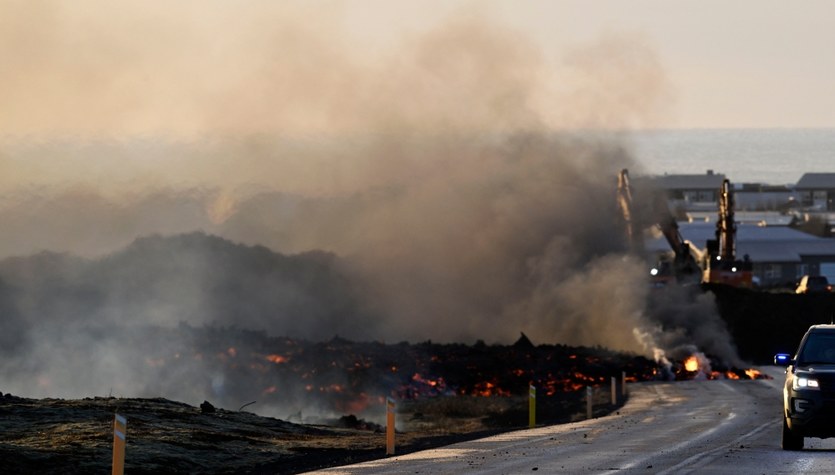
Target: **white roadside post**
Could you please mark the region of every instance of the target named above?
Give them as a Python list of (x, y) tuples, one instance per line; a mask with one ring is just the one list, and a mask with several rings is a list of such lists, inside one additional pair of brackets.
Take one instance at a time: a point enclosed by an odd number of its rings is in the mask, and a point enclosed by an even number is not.
[(536, 412), (536, 390), (535, 386), (531, 384), (529, 387), (529, 428), (535, 428)]
[(591, 386), (586, 386), (586, 391), (587, 413), (587, 419), (591, 419), (593, 414), (593, 403), (592, 401), (593, 391)]
[(627, 393), (626, 379), (626, 375), (625, 371), (622, 371), (621, 378), (622, 382), (622, 386), (621, 390), (622, 396), (625, 400)]

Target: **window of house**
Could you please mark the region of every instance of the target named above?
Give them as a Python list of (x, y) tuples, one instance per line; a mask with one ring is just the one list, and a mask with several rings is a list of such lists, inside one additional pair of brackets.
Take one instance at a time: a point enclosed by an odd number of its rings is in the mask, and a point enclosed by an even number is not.
[(698, 202), (711, 202), (715, 200), (714, 197), (714, 193), (711, 191), (700, 191), (696, 193)]
[(828, 193), (824, 190), (819, 190), (817, 191), (813, 191), (812, 196), (812, 206), (827, 206)]
[(769, 264), (764, 266), (763, 270), (763, 274), (764, 278), (769, 279), (779, 279), (782, 275), (782, 267), (777, 264)]

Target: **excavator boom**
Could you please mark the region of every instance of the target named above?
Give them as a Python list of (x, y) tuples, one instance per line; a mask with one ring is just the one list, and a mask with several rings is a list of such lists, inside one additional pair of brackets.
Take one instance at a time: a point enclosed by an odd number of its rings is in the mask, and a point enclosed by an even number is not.
[(725, 179), (719, 192), (719, 208), (716, 229), (716, 239), (707, 242), (707, 256), (703, 278), (703, 282), (725, 284), (737, 287), (751, 287), (753, 280), (753, 266), (747, 255), (739, 261), (736, 256), (736, 233), (737, 229), (734, 217), (734, 200), (733, 191), (729, 180)]

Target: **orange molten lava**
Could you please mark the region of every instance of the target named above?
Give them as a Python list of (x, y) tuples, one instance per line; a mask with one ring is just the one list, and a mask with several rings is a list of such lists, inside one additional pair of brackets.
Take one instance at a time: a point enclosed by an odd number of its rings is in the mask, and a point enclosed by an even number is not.
[(699, 362), (696, 356), (691, 356), (684, 360), (684, 364), (685, 370), (689, 372), (693, 372), (698, 371), (699, 367)]
[(288, 358), (284, 356), (275, 354), (270, 354), (265, 357), (266, 359), (267, 360), (276, 364), (286, 363), (288, 360)]

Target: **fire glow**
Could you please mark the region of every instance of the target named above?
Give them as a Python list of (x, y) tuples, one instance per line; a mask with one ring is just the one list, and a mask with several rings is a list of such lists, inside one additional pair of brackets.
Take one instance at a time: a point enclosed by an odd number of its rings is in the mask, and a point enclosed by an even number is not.
[(733, 380), (748, 379), (752, 380), (761, 379), (769, 379), (770, 377), (753, 368), (744, 369), (734, 368), (729, 368), (721, 370), (713, 370), (709, 359), (704, 354), (694, 354), (684, 359), (681, 363), (681, 367), (684, 371), (678, 371), (675, 378), (680, 380), (695, 379), (719, 380), (722, 379)]
[(691, 372), (695, 372), (699, 370), (700, 365), (697, 356), (693, 355), (684, 360), (683, 364), (686, 371)]
[[(654, 361), (643, 357), (594, 348), (547, 345), (534, 346), (528, 340), (512, 345), (408, 343), (388, 344), (377, 342), (356, 343), (337, 338), (327, 342), (309, 342), (284, 338), (274, 338), (255, 333), (231, 333), (221, 338), (207, 330), (184, 327), (179, 328), (193, 344), (189, 358), (179, 348), (176, 354), (149, 354), (143, 364), (149, 371), (176, 372), (199, 357), (207, 375), (214, 375), (214, 385), (210, 384), (204, 398), (221, 407), (238, 407), (253, 394), (259, 394), (258, 403), (261, 408), (276, 408), (273, 413), (280, 417), (289, 412), (346, 411), (360, 415), (365, 411), (376, 412), (388, 396), (402, 401), (442, 397), (507, 398), (527, 395), (532, 384), (543, 398), (582, 391), (587, 387), (608, 387), (611, 378), (625, 376), (628, 383), (659, 379), (658, 364)], [(711, 372), (707, 358), (701, 360), (696, 356), (699, 373), (684, 372), (684, 361), (679, 362), (675, 379), (693, 379), (697, 373), (707, 379), (760, 378), (756, 370), (729, 370), (725, 372)]]
[(275, 354), (270, 354), (265, 357), (266, 360), (276, 364), (281, 364), (289, 362), (289, 358), (281, 355)]

